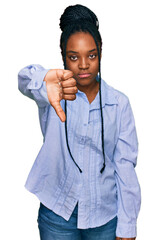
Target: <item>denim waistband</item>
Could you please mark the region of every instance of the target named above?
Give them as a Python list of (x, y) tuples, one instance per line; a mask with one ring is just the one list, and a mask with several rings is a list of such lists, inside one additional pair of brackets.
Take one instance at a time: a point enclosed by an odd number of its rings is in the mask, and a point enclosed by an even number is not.
[[(40, 202), (40, 209), (43, 211), (47, 210), (48, 211), (52, 211)], [(72, 213), (72, 214), (77, 215), (78, 211), (78, 201), (77, 203)]]

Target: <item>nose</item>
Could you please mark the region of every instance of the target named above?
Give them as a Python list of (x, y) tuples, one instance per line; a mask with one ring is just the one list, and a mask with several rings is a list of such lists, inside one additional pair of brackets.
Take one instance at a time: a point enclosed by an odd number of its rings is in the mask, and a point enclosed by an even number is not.
[(80, 59), (79, 64), (79, 69), (88, 69), (89, 68), (89, 64), (88, 59), (87, 59), (83, 57), (83, 58)]

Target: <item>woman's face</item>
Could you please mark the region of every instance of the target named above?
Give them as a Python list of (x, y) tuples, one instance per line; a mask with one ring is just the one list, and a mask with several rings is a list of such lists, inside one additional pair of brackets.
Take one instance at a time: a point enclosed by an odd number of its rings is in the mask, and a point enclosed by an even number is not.
[(66, 50), (66, 61), (67, 69), (71, 70), (74, 74), (74, 78), (75, 78), (77, 82), (77, 86), (79, 89), (94, 85), (96, 81), (96, 77), (98, 73), (99, 67), (98, 54), (97, 47), (93, 38), (91, 34), (83, 32), (78, 32), (71, 35), (68, 40)]

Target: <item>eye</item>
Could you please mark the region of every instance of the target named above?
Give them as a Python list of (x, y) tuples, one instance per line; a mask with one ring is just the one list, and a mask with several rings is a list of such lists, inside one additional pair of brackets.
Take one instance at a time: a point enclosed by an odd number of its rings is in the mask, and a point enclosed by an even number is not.
[(77, 60), (77, 56), (76, 55), (68, 57), (73, 61), (76, 61)]
[(90, 54), (89, 57), (90, 59), (94, 59), (96, 56), (96, 54)]

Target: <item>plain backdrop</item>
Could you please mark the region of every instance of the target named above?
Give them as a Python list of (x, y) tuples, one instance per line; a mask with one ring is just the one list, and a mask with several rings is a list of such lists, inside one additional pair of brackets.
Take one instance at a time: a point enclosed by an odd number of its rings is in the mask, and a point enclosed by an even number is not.
[(35, 63), (40, 64), (46, 68), (63, 68), (62, 58), (60, 54), (59, 41), (60, 36), (59, 19), (65, 8), (69, 5), (73, 5), (79, 3), (88, 6), (98, 15), (100, 30), (103, 40), (102, 73), (102, 78), (110, 85), (126, 94), (129, 98), (134, 113), (139, 143), (139, 150), (138, 163), (136, 169), (142, 192), (142, 204), (138, 219), (138, 233), (137, 240), (144, 240), (157, 239), (158, 235), (159, 197), (158, 191), (159, 173), (159, 113), (159, 90), (158, 86), (159, 78), (159, 1), (151, 0), (147, 1), (135, 0), (122, 0), (102, 1), (82, 0), (77, 2), (69, 0), (58, 1), (48, 0), (43, 1), (39, 0), (11, 0), (0, 2), (0, 57), (1, 61), (0, 66), (0, 102), (1, 106), (0, 111), (0, 135), (1, 139), (0, 150), (0, 161), (1, 165), (0, 172), (0, 218), (1, 238), (8, 240), (12, 239), (21, 240), (39, 240), (39, 234), (37, 224), (37, 217), (39, 205), (39, 200), (24, 188), (25, 181), (36, 157), (41, 147), (43, 140), (38, 117), (38, 111), (36, 103), (32, 100), (22, 95), (18, 90), (18, 86), (17, 75), (20, 69), (30, 64)]

